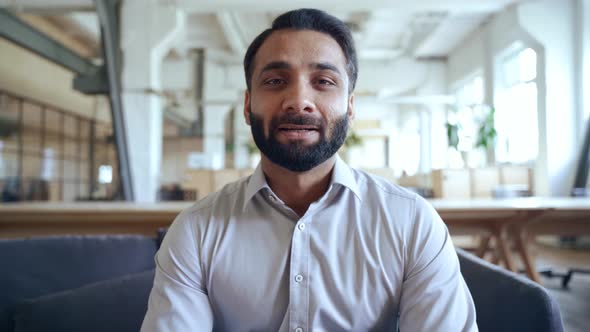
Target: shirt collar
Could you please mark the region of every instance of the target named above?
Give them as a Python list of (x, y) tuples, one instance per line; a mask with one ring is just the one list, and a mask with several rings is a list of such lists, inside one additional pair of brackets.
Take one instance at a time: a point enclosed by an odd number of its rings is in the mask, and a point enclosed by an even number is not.
[(352, 191), (356, 195), (358, 199), (362, 201), (362, 196), (361, 196), (359, 187), (352, 170), (336, 153), (336, 159), (332, 175), (331, 186), (335, 184), (339, 184)]
[[(359, 188), (351, 168), (336, 154), (336, 159), (332, 174), (330, 186), (331, 187), (335, 184), (339, 184), (352, 191), (356, 195), (358, 199), (362, 201)], [(261, 190), (266, 188), (271, 190), (262, 171), (261, 163), (260, 162), (252, 175), (251, 175), (246, 188), (244, 204), (243, 208), (245, 209), (247, 205), (253, 197), (255, 195)]]
[(270, 188), (267, 183), (264, 174), (262, 170), (261, 163), (259, 163), (254, 172), (250, 177), (247, 184), (245, 195), (244, 204), (243, 208), (245, 209), (247, 205), (254, 195), (258, 193), (261, 190), (265, 188)]

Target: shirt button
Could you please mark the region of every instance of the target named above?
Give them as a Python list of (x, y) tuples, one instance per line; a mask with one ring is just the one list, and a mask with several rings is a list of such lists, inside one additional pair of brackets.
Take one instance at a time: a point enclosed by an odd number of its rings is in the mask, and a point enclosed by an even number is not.
[(297, 328), (293, 331), (298, 332), (303, 332), (303, 329), (300, 327)]
[(301, 275), (297, 275), (295, 276), (295, 280), (298, 284), (299, 283), (303, 281), (303, 276)]
[(304, 223), (300, 223), (298, 226), (298, 228), (301, 232), (302, 231), (305, 229), (305, 225)]

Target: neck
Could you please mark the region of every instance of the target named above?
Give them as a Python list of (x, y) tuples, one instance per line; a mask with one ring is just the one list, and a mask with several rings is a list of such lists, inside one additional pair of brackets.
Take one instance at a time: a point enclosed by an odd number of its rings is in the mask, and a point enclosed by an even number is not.
[(308, 171), (302, 172), (294, 172), (275, 164), (263, 155), (261, 159), (261, 166), (266, 178), (267, 182), (275, 194), (288, 206), (300, 216), (304, 215), (310, 204), (318, 200), (327, 190), (329, 186), (336, 156), (333, 156), (321, 164)]

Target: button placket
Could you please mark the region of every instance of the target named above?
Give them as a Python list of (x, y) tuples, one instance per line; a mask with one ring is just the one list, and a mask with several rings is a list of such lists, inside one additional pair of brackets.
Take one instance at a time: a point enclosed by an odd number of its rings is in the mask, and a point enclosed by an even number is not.
[(309, 240), (309, 233), (302, 231), (306, 228), (304, 220), (300, 220), (296, 227), (295, 231), (292, 236), (291, 254), (290, 273), (291, 277), (289, 306), (290, 310), (290, 327), (292, 331), (303, 331), (303, 328), (307, 326), (308, 322), (308, 309), (309, 285), (305, 280), (308, 278)]

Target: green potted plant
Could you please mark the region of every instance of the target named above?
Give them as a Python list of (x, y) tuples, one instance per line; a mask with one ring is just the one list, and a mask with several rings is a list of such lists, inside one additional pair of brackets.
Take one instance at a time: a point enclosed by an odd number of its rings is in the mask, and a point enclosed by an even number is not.
[[(450, 121), (446, 122), (446, 129), (448, 142), (448, 146), (461, 153), (462, 159), (466, 165), (479, 155), (473, 155), (476, 149), (481, 149), (485, 154), (485, 159), (487, 163), (493, 162), (493, 149), (495, 145), (497, 134), (494, 121), (495, 109), (486, 105), (474, 105), (466, 107), (460, 111), (453, 109), (454, 115), (455, 122)], [(465, 124), (461, 123), (462, 120), (470, 122)], [(459, 114), (459, 112), (469, 112)]]
[(344, 143), (345, 148), (349, 148), (362, 145), (362, 138), (359, 137), (355, 132), (351, 130)]
[(453, 148), (457, 150), (458, 150), (459, 140), (459, 134), (460, 126), (457, 122), (457, 124), (452, 124), (448, 122), (446, 123), (447, 135), (448, 143), (449, 147)]
[(493, 108), (489, 108), (489, 111), (481, 122), (478, 131), (478, 135), (476, 144), (476, 148), (482, 148), (487, 151), (495, 146), (497, 136), (497, 132), (494, 124), (495, 108), (491, 107)]

